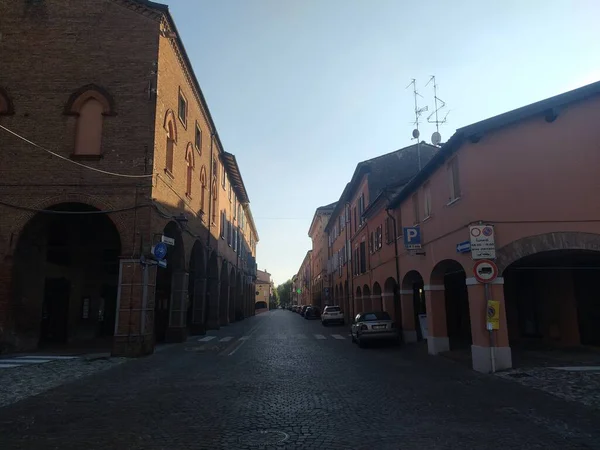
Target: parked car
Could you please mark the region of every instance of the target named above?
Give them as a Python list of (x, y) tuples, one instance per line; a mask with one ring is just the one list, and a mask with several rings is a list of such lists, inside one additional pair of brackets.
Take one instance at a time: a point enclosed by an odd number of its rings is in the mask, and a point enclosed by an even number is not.
[(321, 316), (320, 311), (320, 309), (316, 306), (311, 306), (306, 309), (306, 310), (304, 314), (305, 319), (317, 319)]
[(326, 306), (323, 311), (321, 318), (322, 326), (326, 326), (331, 323), (338, 323), (344, 326), (344, 318), (342, 310), (339, 306)]
[(306, 305), (302, 306), (302, 307), (300, 311), (300, 315), (303, 316), (305, 315), (305, 312), (307, 308), (311, 306), (312, 305)]
[(357, 314), (353, 322), (351, 329), (351, 336), (352, 342), (357, 342), (360, 347), (364, 347), (366, 343), (376, 341), (389, 341), (396, 344), (400, 344), (400, 335), (399, 330), (395, 323), (387, 312), (379, 311), (367, 312)]

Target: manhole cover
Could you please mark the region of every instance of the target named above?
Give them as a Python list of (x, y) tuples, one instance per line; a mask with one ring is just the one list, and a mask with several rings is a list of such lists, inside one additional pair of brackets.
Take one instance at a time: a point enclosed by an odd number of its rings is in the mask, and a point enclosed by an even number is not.
[(259, 431), (251, 431), (245, 434), (238, 439), (241, 444), (249, 445), (258, 447), (270, 445), (274, 445), (282, 443), (289, 439), (289, 434), (279, 431), (265, 430), (261, 430)]

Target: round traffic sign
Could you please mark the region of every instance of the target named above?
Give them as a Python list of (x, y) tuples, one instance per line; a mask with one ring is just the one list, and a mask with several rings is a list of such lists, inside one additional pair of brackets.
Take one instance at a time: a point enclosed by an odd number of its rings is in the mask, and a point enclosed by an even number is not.
[(488, 283), (493, 282), (497, 278), (498, 274), (498, 269), (496, 265), (493, 261), (489, 260), (479, 260), (474, 264), (473, 271), (474, 275), (477, 280), (481, 283)]
[(153, 246), (151, 251), (154, 257), (158, 260), (162, 260), (166, 257), (167, 251), (167, 247), (165, 243), (161, 242), (159, 242)]

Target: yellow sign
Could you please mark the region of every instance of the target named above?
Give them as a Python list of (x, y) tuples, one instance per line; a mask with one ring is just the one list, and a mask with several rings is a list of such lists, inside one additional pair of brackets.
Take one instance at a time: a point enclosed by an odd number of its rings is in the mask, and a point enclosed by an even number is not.
[(488, 330), (495, 330), (499, 329), (499, 325), (500, 317), (499, 312), (500, 308), (499, 301), (488, 300), (487, 305), (487, 325)]

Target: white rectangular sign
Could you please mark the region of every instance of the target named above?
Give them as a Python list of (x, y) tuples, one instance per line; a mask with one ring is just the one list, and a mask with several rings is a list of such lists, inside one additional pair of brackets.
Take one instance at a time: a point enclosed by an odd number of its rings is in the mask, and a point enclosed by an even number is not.
[(161, 240), (164, 243), (168, 245), (174, 246), (175, 244), (175, 239), (162, 235)]
[(489, 225), (475, 225), (469, 227), (472, 259), (474, 260), (485, 259), (495, 259), (496, 257), (495, 239), (493, 226)]

